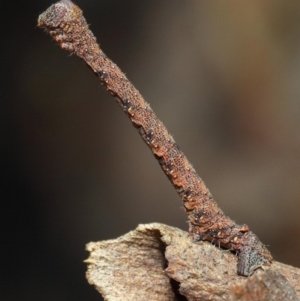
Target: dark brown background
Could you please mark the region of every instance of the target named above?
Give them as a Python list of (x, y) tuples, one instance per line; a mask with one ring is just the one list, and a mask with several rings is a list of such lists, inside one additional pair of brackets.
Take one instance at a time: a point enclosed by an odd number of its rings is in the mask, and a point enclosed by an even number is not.
[[(105, 53), (118, 64), (141, 92), (178, 142), (225, 212), (239, 223), (246, 223), (270, 248), (276, 260), (300, 267), (300, 201), (300, 8), (298, 0), (248, 1), (185, 1), (173, 0), (131, 1), (77, 0), (77, 4), (81, 7)], [(100, 296), (85, 280), (86, 265), (82, 262), (89, 255), (84, 250), (86, 242), (115, 238), (136, 227), (138, 223), (160, 222), (187, 229), (186, 217), (181, 207), (181, 201), (135, 130), (113, 100), (104, 90), (95, 76), (76, 58), (63, 51), (36, 26), (36, 19), (53, 1), (1, 1), (1, 100), (0, 104), (1, 172), (1, 291), (6, 295), (0, 300), (100, 300)]]

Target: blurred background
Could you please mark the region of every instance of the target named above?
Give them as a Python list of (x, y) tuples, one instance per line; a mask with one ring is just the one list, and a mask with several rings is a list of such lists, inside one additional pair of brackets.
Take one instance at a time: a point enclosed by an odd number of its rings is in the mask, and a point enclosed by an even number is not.
[[(198, 1), (78, 0), (77, 2), (106, 54), (126, 73), (173, 135), (226, 214), (239, 223), (246, 223), (270, 249), (276, 260), (300, 267), (300, 229), (300, 8), (298, 0), (282, 1)], [(186, 216), (182, 208), (181, 201), (150, 152), (121, 110), (87, 67), (77, 58), (60, 49), (49, 36), (35, 26), (38, 15), (51, 5), (52, 1), (1, 1), (2, 27), (1, 100), (0, 104), (1, 236), (1, 300), (101, 300), (100, 295), (85, 280), (86, 265), (82, 261), (88, 257), (85, 246), (88, 242), (115, 238), (133, 229), (140, 223), (161, 222), (187, 230)]]

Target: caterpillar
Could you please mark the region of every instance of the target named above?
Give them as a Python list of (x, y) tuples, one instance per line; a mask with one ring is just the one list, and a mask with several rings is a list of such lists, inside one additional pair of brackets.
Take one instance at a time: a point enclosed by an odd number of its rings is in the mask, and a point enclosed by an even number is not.
[(127, 78), (120, 68), (107, 57), (100, 48), (84, 17), (81, 9), (69, 0), (62, 0), (50, 6), (38, 19), (38, 27), (44, 28), (57, 43), (64, 49), (81, 58), (86, 64), (98, 77), (109, 93), (115, 98), (122, 109), (129, 118), (158, 161), (162, 169), (171, 182), (181, 198), (189, 220), (189, 233), (194, 241), (209, 241), (238, 254), (237, 273), (243, 276), (250, 276), (258, 268), (268, 265), (272, 262), (272, 256), (265, 246), (246, 224), (239, 225), (225, 215), (214, 200), (210, 192), (166, 128), (139, 92)]

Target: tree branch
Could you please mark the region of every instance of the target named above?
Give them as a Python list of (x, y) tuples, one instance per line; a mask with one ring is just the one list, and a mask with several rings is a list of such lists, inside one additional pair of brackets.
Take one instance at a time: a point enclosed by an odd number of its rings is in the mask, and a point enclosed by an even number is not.
[(275, 261), (270, 267), (265, 267), (265, 271), (258, 269), (253, 277), (248, 278), (237, 276), (236, 271), (237, 257), (230, 252), (216, 247), (207, 242), (194, 243), (187, 232), (162, 224), (155, 223), (151, 224), (140, 225), (134, 230), (116, 239), (99, 242), (92, 242), (87, 245), (87, 249), (91, 254), (85, 262), (89, 265), (86, 275), (89, 283), (94, 285), (107, 301), (128, 300), (138, 300), (142, 301), (157, 300), (191, 300), (195, 301), (212, 300), (216, 301), (225, 300), (235, 301), (240, 300), (244, 301), (296, 300), (300, 297), (300, 269), (295, 268)]

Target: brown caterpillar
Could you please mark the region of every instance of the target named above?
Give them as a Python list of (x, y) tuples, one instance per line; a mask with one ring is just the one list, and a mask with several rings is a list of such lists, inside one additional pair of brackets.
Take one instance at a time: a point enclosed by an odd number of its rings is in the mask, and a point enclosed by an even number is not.
[(238, 254), (238, 260), (237, 271), (239, 275), (250, 276), (258, 268), (271, 263), (272, 257), (270, 253), (254, 233), (250, 231), (247, 225), (238, 225), (224, 214), (213, 199), (210, 192), (178, 146), (163, 124), (157, 117), (149, 105), (122, 72), (101, 50), (93, 34), (89, 29), (81, 9), (69, 0), (62, 0), (51, 6), (38, 17), (38, 27), (44, 28), (60, 46), (61, 48), (77, 55), (86, 63), (99, 78), (108, 91), (115, 97), (118, 103), (129, 118), (153, 153), (165, 173), (182, 199), (189, 221), (189, 232), (194, 241), (206, 240), (217, 244)]

